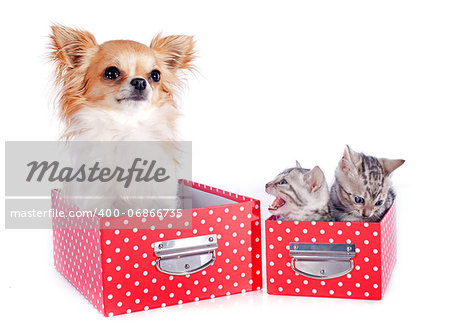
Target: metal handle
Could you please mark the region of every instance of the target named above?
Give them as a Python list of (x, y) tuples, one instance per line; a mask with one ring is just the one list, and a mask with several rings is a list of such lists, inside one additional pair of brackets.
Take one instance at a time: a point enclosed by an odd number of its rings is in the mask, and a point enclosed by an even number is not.
[(171, 240), (160, 242), (155, 242), (154, 247), (155, 255), (158, 256), (156, 262), (156, 266), (159, 271), (166, 274), (175, 275), (183, 275), (195, 273), (204, 269), (213, 264), (216, 258), (215, 251), (218, 247), (216, 234), (187, 238)]
[(291, 258), (291, 267), (295, 272), (307, 277), (317, 279), (330, 279), (340, 277), (347, 274), (352, 271), (354, 266), (352, 258), (355, 256), (355, 244), (304, 243), (290, 243), (289, 250)]

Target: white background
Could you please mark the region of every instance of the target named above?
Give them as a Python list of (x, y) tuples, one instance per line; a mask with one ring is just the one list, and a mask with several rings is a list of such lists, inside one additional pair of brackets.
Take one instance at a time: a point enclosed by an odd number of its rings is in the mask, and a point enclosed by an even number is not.
[[(49, 80), (51, 67), (45, 60), (47, 37), (51, 21), (92, 31), (99, 42), (115, 39), (131, 39), (148, 44), (157, 32), (196, 35), (199, 73), (191, 78), (183, 99), (184, 120), (181, 125), (184, 139), (194, 141), (194, 180), (262, 200), (262, 218), (268, 218), (267, 205), (273, 199), (264, 193), (264, 184), (297, 159), (306, 167), (321, 166), (331, 185), (334, 169), (347, 143), (358, 151), (378, 156), (406, 159), (406, 163), (395, 174), (393, 179), (398, 195), (398, 261), (384, 299), (379, 301), (268, 296), (263, 291), (104, 319), (52, 266), (51, 230), (0, 230), (0, 323), (4, 325), (42, 323), (49, 325), (122, 324), (184, 325), (263, 324), (346, 325), (359, 323), (369, 325), (445, 322), (449, 303), (449, 233), (450, 227), (449, 200), (449, 119), (447, 113), (450, 103), (450, 7), (447, 1), (235, 1), (142, 1), (99, 2), (93, 1), (4, 1), (1, 6), (1, 140), (56, 140), (59, 127), (51, 109)], [(4, 155), (4, 141), (0, 154)], [(4, 157), (0, 162), (3, 171)]]

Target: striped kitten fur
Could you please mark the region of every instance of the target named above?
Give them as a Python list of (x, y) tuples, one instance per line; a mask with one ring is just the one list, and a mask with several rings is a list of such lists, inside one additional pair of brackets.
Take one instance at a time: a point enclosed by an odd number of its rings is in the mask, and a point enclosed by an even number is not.
[(391, 185), (390, 177), (393, 171), (402, 165), (406, 161), (399, 159), (394, 160), (367, 156), (362, 153), (357, 153), (347, 146), (335, 172), (335, 181), (331, 188), (330, 193), (331, 203), (330, 201), (331, 214), (334, 219), (338, 221), (361, 222), (379, 222), (383, 217), (394, 201), (395, 195)]
[(273, 180), (266, 184), (266, 192), (276, 197), (271, 207), (269, 207), (269, 212), (273, 215), (278, 216), (279, 220), (321, 221), (324, 220), (330, 220), (329, 197), (329, 193), (325, 177), (321, 169), (316, 166), (312, 170), (302, 168), (298, 162), (296, 162), (296, 167), (287, 169), (281, 173)]

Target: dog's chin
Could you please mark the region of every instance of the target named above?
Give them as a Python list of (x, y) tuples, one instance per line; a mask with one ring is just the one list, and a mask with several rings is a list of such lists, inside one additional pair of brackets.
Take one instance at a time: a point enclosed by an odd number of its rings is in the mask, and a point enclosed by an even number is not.
[(147, 96), (141, 95), (134, 95), (132, 96), (120, 98), (117, 99), (117, 102), (122, 103), (132, 103), (147, 102), (148, 100)]
[(117, 98), (117, 102), (121, 108), (138, 109), (142, 108), (148, 105), (149, 105), (150, 101), (148, 97), (146, 96), (140, 95), (136, 95), (134, 96), (126, 97), (118, 99)]

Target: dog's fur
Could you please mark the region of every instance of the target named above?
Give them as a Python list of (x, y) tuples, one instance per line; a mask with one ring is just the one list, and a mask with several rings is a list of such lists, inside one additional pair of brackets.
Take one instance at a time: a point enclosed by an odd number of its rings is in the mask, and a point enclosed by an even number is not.
[[(50, 59), (55, 63), (55, 82), (57, 94), (58, 113), (65, 126), (62, 138), (66, 140), (87, 141), (149, 141), (172, 142), (177, 140), (176, 124), (179, 113), (177, 106), (177, 97), (184, 82), (182, 72), (194, 69), (192, 62), (194, 55), (194, 41), (192, 36), (181, 35), (164, 37), (157, 35), (148, 46), (132, 41), (123, 40), (109, 41), (99, 45), (93, 35), (87, 31), (55, 25), (52, 26)], [(160, 151), (174, 163), (168, 170), (176, 169), (176, 146), (172, 143), (161, 143)], [(97, 153), (99, 160), (115, 165), (121, 162), (126, 153)], [(117, 189), (99, 194), (115, 197), (123, 204), (123, 199), (128, 195)], [(141, 189), (136, 192), (154, 196), (152, 185), (140, 185), (150, 189)], [(137, 89), (131, 82), (136, 79), (144, 80), (144, 89)], [(112, 66), (117, 72), (117, 78), (108, 78), (107, 72)], [(155, 80), (151, 77), (154, 71), (159, 72), (160, 80)], [(74, 191), (69, 188), (81, 185), (71, 185), (66, 190), (67, 195)], [(111, 202), (112, 206), (122, 206)], [(75, 192), (83, 192), (82, 188)]]

